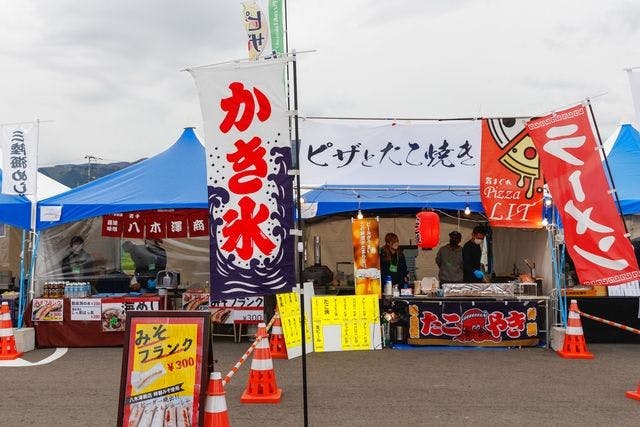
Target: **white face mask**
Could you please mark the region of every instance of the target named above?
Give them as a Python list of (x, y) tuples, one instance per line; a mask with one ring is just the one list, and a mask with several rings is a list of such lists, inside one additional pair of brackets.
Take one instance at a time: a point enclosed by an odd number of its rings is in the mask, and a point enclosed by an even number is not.
[(82, 246), (83, 245), (73, 245), (72, 247), (72, 251), (77, 253), (78, 252), (81, 250)]
[(473, 242), (478, 245), (481, 245), (482, 243), (482, 239), (474, 239)]

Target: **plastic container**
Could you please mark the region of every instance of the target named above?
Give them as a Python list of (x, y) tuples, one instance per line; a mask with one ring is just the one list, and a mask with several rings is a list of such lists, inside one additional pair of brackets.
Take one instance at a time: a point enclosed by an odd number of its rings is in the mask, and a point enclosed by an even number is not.
[(397, 284), (394, 284), (392, 290), (392, 296), (394, 297), (398, 297), (400, 296), (400, 292)]
[(387, 276), (385, 280), (384, 294), (387, 296), (392, 296), (393, 294), (393, 285), (392, 281), (391, 276)]

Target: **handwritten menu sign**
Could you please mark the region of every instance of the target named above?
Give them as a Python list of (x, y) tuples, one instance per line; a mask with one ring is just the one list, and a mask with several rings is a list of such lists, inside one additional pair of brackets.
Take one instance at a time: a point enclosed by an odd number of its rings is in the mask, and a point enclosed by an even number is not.
[(209, 352), (209, 312), (194, 312), (158, 311), (156, 312), (130, 312), (127, 316), (119, 402), (118, 425), (136, 426), (159, 425), (173, 425), (196, 426), (203, 424), (204, 405), (206, 394)]

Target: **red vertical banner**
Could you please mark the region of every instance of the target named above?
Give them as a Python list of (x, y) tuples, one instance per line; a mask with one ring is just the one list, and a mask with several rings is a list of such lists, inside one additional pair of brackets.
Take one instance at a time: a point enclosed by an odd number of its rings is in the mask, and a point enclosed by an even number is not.
[(167, 237), (170, 238), (180, 238), (188, 236), (188, 226), (187, 215), (184, 210), (176, 210), (173, 212), (169, 212), (165, 213), (166, 217)]
[(374, 218), (367, 218), (353, 220), (352, 225), (352, 239), (354, 254), (355, 295), (359, 295), (374, 294), (381, 298), (380, 258), (379, 257), (379, 230), (378, 221)]
[(163, 239), (167, 237), (166, 222), (166, 214), (163, 212), (149, 211), (143, 213), (145, 228), (145, 237), (151, 239)]
[(640, 279), (640, 274), (631, 243), (625, 235), (624, 224), (615, 206), (601, 162), (589, 114), (585, 106), (577, 106), (528, 122), (527, 127), (540, 156), (542, 166), (546, 173), (547, 183), (561, 216), (564, 227), (566, 247), (576, 267), (576, 272), (581, 283), (587, 285), (613, 285), (631, 282)]
[(540, 228), (542, 220), (543, 180), (538, 153), (525, 127), (523, 119), (501, 118), (503, 119), (484, 119), (482, 125), (481, 170), (481, 200), (491, 226), (496, 227), (531, 228)]
[(209, 230), (208, 211), (205, 209), (194, 209), (190, 210), (188, 219), (189, 231), (189, 237), (195, 237), (208, 236)]
[(123, 237), (128, 238), (144, 238), (144, 215), (138, 212), (130, 212), (124, 214), (123, 221)]
[(123, 213), (119, 213), (115, 214), (104, 215), (102, 218), (102, 236), (109, 237), (118, 237), (122, 236), (124, 224), (123, 223)]

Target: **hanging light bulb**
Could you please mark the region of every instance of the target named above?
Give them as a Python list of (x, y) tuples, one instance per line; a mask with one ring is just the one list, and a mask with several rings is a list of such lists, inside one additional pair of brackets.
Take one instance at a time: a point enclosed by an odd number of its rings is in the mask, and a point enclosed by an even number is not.
[(550, 207), (552, 204), (552, 199), (548, 198), (546, 198), (545, 201), (545, 206)]
[(548, 225), (548, 221), (546, 217), (542, 219), (542, 226), (545, 227)]
[(468, 205), (465, 207), (464, 214), (468, 216), (469, 214), (470, 216), (471, 211), (469, 206)]
[(358, 210), (357, 217), (357, 219), (361, 220), (362, 218), (363, 220), (363, 215), (361, 210)]

